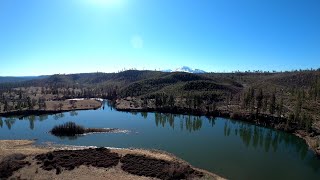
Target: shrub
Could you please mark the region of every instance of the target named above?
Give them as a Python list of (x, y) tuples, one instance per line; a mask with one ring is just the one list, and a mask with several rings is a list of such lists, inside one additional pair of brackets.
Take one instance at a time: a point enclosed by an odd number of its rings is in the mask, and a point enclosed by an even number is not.
[(87, 130), (83, 127), (74, 123), (75, 122), (67, 122), (67, 123), (60, 125), (54, 126), (52, 130), (51, 131), (52, 134), (58, 136), (74, 136), (80, 134), (84, 134), (86, 131)]

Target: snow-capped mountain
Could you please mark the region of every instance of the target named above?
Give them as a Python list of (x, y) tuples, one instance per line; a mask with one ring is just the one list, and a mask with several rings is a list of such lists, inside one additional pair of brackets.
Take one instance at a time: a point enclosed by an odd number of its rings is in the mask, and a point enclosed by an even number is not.
[(182, 72), (193, 73), (197, 74), (206, 73), (205, 71), (198, 69), (193, 69), (189, 67), (185, 66), (179, 68), (177, 68), (174, 70), (169, 69), (165, 70), (162, 71), (165, 72)]

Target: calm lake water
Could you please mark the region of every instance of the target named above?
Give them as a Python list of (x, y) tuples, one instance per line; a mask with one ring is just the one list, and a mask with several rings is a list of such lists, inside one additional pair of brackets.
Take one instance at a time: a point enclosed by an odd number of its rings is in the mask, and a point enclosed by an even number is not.
[[(290, 134), (266, 128), (260, 127), (243, 122), (222, 118), (217, 118), (211, 119), (204, 117), (155, 113), (134, 113), (118, 112), (106, 104), (104, 109), (83, 111), (78, 111), (46, 116), (31, 116), (23, 119), (15, 118), (0, 118), (0, 139), (38, 139), (37, 143), (53, 142), (59, 144), (90, 146), (116, 147), (125, 148), (130, 147), (151, 149), (150, 148), (168, 151), (189, 162), (194, 166), (205, 169), (227, 178), (232, 179), (301, 179), (305, 180), (320, 179), (320, 161), (308, 148), (304, 141)], [(60, 124), (71, 121), (86, 127), (105, 128), (117, 128), (129, 130), (132, 133), (122, 134), (94, 134), (72, 138), (63, 138), (55, 137), (47, 132), (55, 125)]]

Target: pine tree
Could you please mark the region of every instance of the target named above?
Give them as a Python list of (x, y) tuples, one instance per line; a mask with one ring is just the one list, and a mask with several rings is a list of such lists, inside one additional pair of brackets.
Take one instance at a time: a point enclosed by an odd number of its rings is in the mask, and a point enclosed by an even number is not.
[(148, 105), (148, 100), (145, 96), (143, 99), (143, 106), (145, 109)]
[(46, 110), (47, 108), (46, 102), (44, 100), (43, 105), (43, 109)]
[(8, 106), (8, 101), (6, 99), (4, 102), (4, 112), (8, 112), (9, 107)]
[(255, 107), (255, 91), (252, 87), (251, 89), (250, 96), (250, 110), (252, 114)]
[(272, 116), (275, 112), (276, 103), (276, 99), (275, 92), (274, 92), (271, 97), (269, 109), (270, 114), (272, 114)]
[(280, 102), (278, 106), (278, 115), (281, 119), (281, 117), (283, 113), (283, 105), (284, 107), (283, 102), (283, 97), (282, 99), (281, 97)]
[(186, 98), (186, 103), (189, 109), (191, 108), (192, 102), (191, 96), (189, 92)]
[(17, 109), (20, 111), (22, 111), (22, 105), (20, 99), (17, 103)]
[(23, 99), (22, 98), (22, 90), (20, 88), (19, 95), (19, 100)]
[(156, 94), (155, 97), (155, 106), (157, 107), (161, 107), (163, 103), (162, 104), (162, 99), (160, 95), (161, 94)]
[(266, 112), (268, 107), (268, 98), (266, 95), (263, 99), (263, 107), (262, 108), (263, 112)]
[(318, 100), (320, 96), (320, 78), (318, 78), (317, 81), (315, 89), (315, 95), (316, 93), (315, 97), (317, 97), (314, 99)]
[(31, 98), (29, 96), (27, 99), (28, 108), (29, 110), (33, 109), (32, 102), (31, 103)]
[(175, 100), (172, 94), (171, 96), (170, 94), (168, 103), (171, 108), (174, 107), (175, 103)]
[(310, 131), (313, 123), (313, 119), (312, 116), (308, 115), (306, 117), (305, 124), (305, 128), (307, 132)]
[(298, 122), (299, 120), (302, 107), (302, 97), (300, 91), (298, 91), (296, 103), (294, 111), (295, 117), (295, 122)]
[(165, 94), (161, 94), (162, 102), (165, 107), (167, 104), (167, 95)]
[(60, 102), (58, 106), (59, 106), (60, 111), (61, 111), (63, 107), (63, 103)]
[(262, 89), (259, 89), (258, 95), (256, 97), (257, 105), (256, 114), (258, 115), (260, 112), (262, 107), (263, 97), (263, 93)]

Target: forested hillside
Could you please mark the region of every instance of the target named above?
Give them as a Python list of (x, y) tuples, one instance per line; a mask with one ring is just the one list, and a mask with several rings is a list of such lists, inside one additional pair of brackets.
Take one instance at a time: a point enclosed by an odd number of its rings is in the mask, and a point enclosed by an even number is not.
[(130, 100), (134, 107), (158, 109), (164, 109), (168, 110), (178, 108), (183, 108), (188, 111), (193, 111), (202, 112), (203, 114), (215, 112), (230, 112), (234, 114), (248, 114), (256, 117), (258, 116), (265, 115), (285, 120), (287, 124), (290, 124), (301, 129), (310, 130), (312, 125), (317, 126), (320, 118), (320, 70), (315, 70), (274, 73), (259, 72), (217, 73), (195, 74), (179, 72), (170, 73), (154, 71), (144, 71), (130, 70), (118, 73), (92, 73), (61, 75), (53, 75), (45, 78), (13, 83), (0, 83), (0, 90), (1, 94), (0, 101), (0, 112), (17, 111), (22, 111), (28, 109), (41, 109), (49, 100), (61, 100), (73, 98), (104, 98), (112, 100), (134, 97), (135, 98)]

